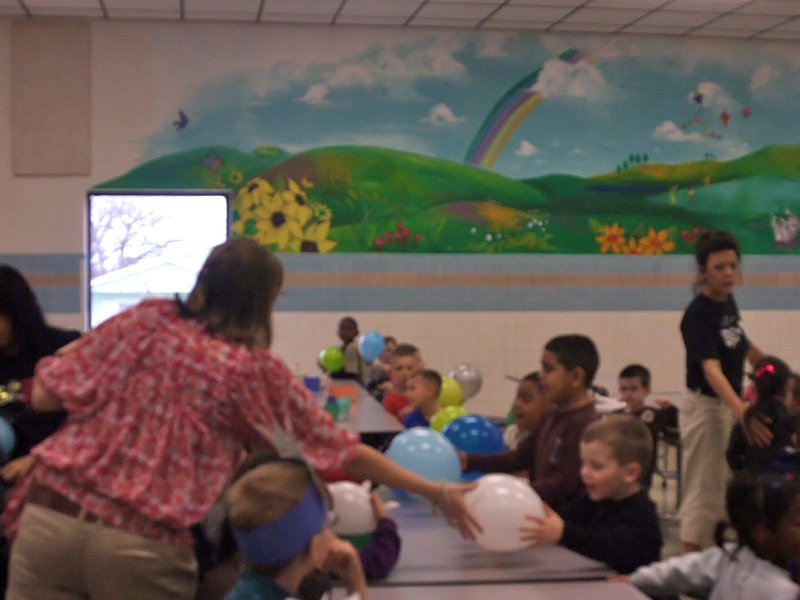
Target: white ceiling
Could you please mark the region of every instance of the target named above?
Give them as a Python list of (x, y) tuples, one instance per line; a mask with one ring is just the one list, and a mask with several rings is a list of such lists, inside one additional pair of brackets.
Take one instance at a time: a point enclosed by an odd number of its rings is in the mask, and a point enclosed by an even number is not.
[(497, 29), (560, 32), (587, 32), (800, 40), (800, 0), (0, 0), (0, 16), (57, 17), (87, 17), (112, 20), (135, 19), (178, 21), (210, 21), (422, 27), (450, 27), (487, 30)]

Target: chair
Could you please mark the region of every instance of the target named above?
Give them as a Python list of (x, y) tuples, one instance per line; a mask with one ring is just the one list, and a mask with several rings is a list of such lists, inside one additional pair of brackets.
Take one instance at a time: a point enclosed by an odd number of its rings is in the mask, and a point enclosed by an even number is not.
[[(661, 482), (664, 506), (663, 515), (673, 515), (679, 509), (682, 497), (681, 475), (682, 463), (682, 447), (679, 430), (674, 427), (665, 427), (657, 434), (656, 453), (656, 462), (653, 474), (661, 478)], [(669, 480), (675, 482), (674, 508), (669, 510), (668, 487)]]

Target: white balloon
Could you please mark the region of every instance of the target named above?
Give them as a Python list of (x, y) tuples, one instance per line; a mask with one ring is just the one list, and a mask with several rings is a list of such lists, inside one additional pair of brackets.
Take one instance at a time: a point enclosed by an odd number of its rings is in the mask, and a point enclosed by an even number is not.
[(520, 540), (520, 527), (526, 523), (525, 515), (533, 515), (544, 516), (543, 502), (526, 480), (506, 474), (488, 474), (478, 479), (476, 488), (465, 495), (465, 503), (475, 515), (483, 527), (483, 532), (476, 534), (476, 543), (491, 551), (504, 552), (524, 549), (528, 544)]
[(338, 535), (359, 535), (373, 532), (378, 525), (370, 502), (369, 481), (361, 485), (348, 481), (337, 481), (327, 485), (333, 499), (333, 509), (337, 517), (332, 529)]

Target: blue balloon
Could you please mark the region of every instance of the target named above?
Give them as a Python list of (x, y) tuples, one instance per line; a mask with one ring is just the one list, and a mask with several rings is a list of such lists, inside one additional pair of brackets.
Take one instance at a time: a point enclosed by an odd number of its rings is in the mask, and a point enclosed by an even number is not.
[(0, 452), (2, 452), (2, 460), (5, 461), (11, 458), (16, 445), (16, 436), (14, 430), (8, 421), (4, 418), (0, 417)]
[(468, 453), (484, 454), (503, 451), (505, 447), (501, 430), (493, 421), (486, 417), (480, 415), (470, 414), (455, 419), (446, 425), (442, 431), (443, 435), (458, 449)]
[(385, 342), (383, 336), (376, 331), (369, 331), (361, 336), (358, 343), (359, 351), (365, 361), (370, 362), (378, 358), (385, 346)]
[(460, 461), (456, 450), (453, 446), (442, 434), (427, 427), (416, 427), (406, 430), (396, 435), (385, 452), (387, 457), (404, 467), (430, 480), (456, 482), (460, 481), (461, 474)]

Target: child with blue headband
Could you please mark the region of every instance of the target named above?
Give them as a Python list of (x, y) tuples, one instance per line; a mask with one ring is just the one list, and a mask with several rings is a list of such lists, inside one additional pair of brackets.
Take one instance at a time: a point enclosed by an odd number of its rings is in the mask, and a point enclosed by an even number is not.
[(366, 580), (357, 550), (349, 543), (338, 538), (326, 525), (328, 510), (331, 505), (327, 490), (317, 482), (309, 468), (299, 459), (277, 459), (252, 469), (237, 480), (226, 493), (229, 520), (244, 566), (236, 586), (226, 595), (226, 600), (284, 600), (294, 598), (303, 579), (316, 568), (330, 572), (343, 580), (349, 595), (347, 600), (355, 600), (366, 596)]

